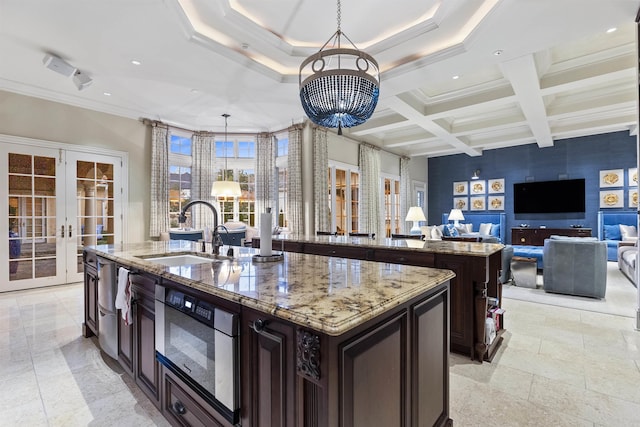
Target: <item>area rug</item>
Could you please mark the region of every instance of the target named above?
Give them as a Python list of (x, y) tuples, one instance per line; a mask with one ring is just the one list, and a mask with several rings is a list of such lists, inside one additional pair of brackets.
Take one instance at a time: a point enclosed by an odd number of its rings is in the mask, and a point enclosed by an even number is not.
[(536, 303), (552, 305), (628, 317), (635, 318), (637, 302), (637, 290), (633, 285), (619, 270), (616, 262), (607, 262), (607, 284), (605, 298), (598, 299), (550, 293), (545, 292), (542, 288), (543, 280), (542, 274), (537, 275), (537, 289), (514, 286), (510, 284), (503, 285), (503, 298), (527, 301)]

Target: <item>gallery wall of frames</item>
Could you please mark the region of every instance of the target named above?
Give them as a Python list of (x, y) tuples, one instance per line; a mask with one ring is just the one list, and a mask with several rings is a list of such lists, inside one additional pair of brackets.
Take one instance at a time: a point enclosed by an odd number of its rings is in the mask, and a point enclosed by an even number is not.
[[(428, 164), (428, 186), (427, 219), (430, 225), (438, 222), (442, 214), (455, 207), (467, 212), (477, 211), (482, 212), (501, 211), (505, 213), (508, 228), (524, 222), (531, 226), (566, 227), (576, 224), (597, 229), (597, 214), (598, 210), (617, 211), (634, 211), (638, 209), (637, 146), (636, 138), (625, 131), (554, 141), (554, 146), (541, 148), (534, 144), (484, 151), (482, 155), (473, 157), (465, 154), (430, 158)], [(513, 211), (513, 184), (534, 181), (546, 181), (585, 178), (585, 200), (586, 212), (582, 214), (545, 214), (515, 215)], [(479, 175), (479, 179), (472, 179), (472, 175)]]

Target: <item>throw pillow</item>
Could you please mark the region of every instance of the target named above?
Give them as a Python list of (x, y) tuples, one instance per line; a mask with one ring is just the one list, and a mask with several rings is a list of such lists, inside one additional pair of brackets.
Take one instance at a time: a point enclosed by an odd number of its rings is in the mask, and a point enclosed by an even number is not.
[(617, 224), (613, 225), (604, 225), (604, 236), (605, 240), (620, 240), (622, 239), (620, 226)]
[(443, 235), (443, 227), (438, 226), (434, 226), (432, 230), (431, 231), (431, 239), (440, 240), (442, 239)]
[(622, 240), (633, 240), (638, 237), (637, 230), (635, 226), (631, 225), (626, 225), (620, 224), (619, 226)]
[(479, 234), (482, 235), (491, 235), (491, 229), (493, 224), (491, 223), (481, 223), (479, 227)]
[(423, 236), (425, 236), (426, 239), (431, 239), (432, 237), (432, 231), (435, 226), (421, 226), (420, 228), (422, 237)]
[(492, 224), (490, 236), (491, 235), (496, 237), (500, 237), (500, 224)]
[(446, 224), (443, 230), (443, 236), (450, 237), (456, 237), (459, 235), (458, 231), (453, 224)]
[(467, 229), (466, 224), (461, 224), (457, 227), (455, 227), (455, 228), (459, 235), (465, 234), (468, 232)]

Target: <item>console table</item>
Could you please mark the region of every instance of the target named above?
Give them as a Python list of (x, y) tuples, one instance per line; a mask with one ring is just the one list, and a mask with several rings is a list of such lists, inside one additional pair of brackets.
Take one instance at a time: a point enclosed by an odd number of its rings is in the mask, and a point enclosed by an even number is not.
[(573, 237), (591, 237), (592, 228), (540, 228), (518, 227), (511, 228), (511, 245), (544, 246), (544, 240), (550, 238), (551, 235), (559, 235)]

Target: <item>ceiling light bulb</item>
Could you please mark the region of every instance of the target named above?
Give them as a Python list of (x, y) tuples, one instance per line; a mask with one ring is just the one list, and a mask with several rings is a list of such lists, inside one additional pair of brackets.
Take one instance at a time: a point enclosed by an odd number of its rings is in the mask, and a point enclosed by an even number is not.
[(613, 28), (610, 28), (605, 32), (609, 34), (610, 33), (612, 33), (616, 31), (618, 29), (615, 27), (611, 27)]
[(454, 80), (456, 80), (460, 78), (460, 77), (459, 75), (455, 75), (451, 78)]
[(502, 55), (503, 51), (499, 49), (495, 51), (494, 50), (493, 55), (498, 56)]
[(103, 95), (106, 96), (111, 96), (112, 94), (108, 92), (103, 92)]
[(136, 65), (141, 65), (141, 62), (137, 60), (133, 60), (132, 59), (131, 64)]

